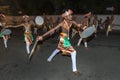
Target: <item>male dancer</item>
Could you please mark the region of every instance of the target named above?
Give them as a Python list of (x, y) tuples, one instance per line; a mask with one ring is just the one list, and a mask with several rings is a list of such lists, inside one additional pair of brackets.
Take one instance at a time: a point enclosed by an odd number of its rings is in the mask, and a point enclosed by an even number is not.
[[(84, 30), (89, 27), (90, 23), (89, 22), (90, 17), (91, 19), (92, 13), (90, 12), (86, 14), (85, 14), (83, 19), (81, 23), (82, 24), (80, 28), (78, 28), (79, 35), (81, 35)], [(88, 48), (87, 42), (87, 38), (84, 38), (83, 40), (85, 48)], [(78, 42), (77, 46), (81, 45), (79, 44)]]
[(20, 24), (21, 25), (13, 26), (14, 27), (24, 27), (25, 31), (24, 32), (24, 37), (26, 44), (26, 48), (28, 55), (30, 52), (30, 45), (32, 44), (33, 38), (31, 28), (32, 24), (28, 21), (30, 21), (30, 17), (28, 15), (24, 15), (23, 18), (24, 19), (24, 23)]
[(0, 19), (1, 25), (0, 25), (2, 28), (0, 33), (0, 37), (2, 37), (4, 41), (5, 48), (9, 47), (7, 45), (8, 40), (10, 37), (10, 35), (6, 35), (2, 34), (3, 31), (7, 28), (8, 28), (6, 25), (6, 21), (5, 20), (6, 18), (4, 14), (0, 14)]
[[(66, 55), (70, 55), (71, 56), (72, 64), (72, 69), (73, 73), (78, 74), (79, 74), (79, 73), (76, 66), (76, 51), (71, 45), (69, 39), (69, 31), (73, 24), (77, 26), (78, 27), (80, 27), (80, 24), (78, 24), (74, 21), (72, 19), (72, 15), (73, 11), (69, 9), (69, 10), (62, 14), (62, 17), (65, 19), (54, 28), (50, 30), (41, 36), (37, 36), (39, 37), (36, 39), (41, 40), (43, 40), (43, 37), (51, 33), (52, 31), (53, 33), (56, 29), (61, 28), (62, 29), (62, 33), (60, 35), (60, 42), (59, 43), (57, 49), (56, 48), (47, 60), (49, 62), (51, 62), (54, 56), (60, 52), (61, 51)], [(62, 39), (63, 37), (63, 40), (61, 40)]]

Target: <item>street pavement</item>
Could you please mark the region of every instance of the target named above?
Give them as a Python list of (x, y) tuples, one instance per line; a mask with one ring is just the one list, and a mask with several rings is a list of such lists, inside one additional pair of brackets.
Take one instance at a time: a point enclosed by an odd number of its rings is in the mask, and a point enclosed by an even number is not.
[[(93, 38), (89, 40), (88, 45), (88, 49), (85, 48), (83, 44), (83, 42), (78, 48), (76, 45), (79, 38), (79, 36), (77, 35), (73, 38), (71, 40), (72, 44), (76, 50), (77, 52), (77, 67), (80, 73), (80, 75), (77, 75), (73, 74), (71, 66), (71, 58), (67, 56), (63, 56), (60, 54), (56, 55), (53, 62), (47, 62), (47, 59), (51, 54), (54, 49), (56, 49), (58, 41), (58, 36), (56, 35), (46, 39), (45, 41), (38, 43), (38, 44), (35, 51), (30, 63), (28, 65), (28, 55), (25, 48), (25, 44), (22, 31), (18, 32), (19, 31), (13, 31), (11, 38), (8, 42), (8, 48), (6, 49), (3, 44), (3, 40), (4, 39), (0, 38), (0, 80), (120, 80), (120, 32), (110, 32), (108, 37), (106, 37), (105, 32), (101, 32), (97, 34), (97, 37), (91, 37)], [(32, 44), (31, 48), (32, 50), (32, 48), (34, 44)]]

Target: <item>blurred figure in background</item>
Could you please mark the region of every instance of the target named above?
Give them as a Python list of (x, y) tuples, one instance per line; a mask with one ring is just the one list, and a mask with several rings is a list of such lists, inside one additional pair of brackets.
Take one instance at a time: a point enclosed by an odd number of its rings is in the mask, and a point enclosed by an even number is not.
[[(83, 34), (81, 33), (90, 26), (90, 18), (92, 17), (92, 13), (90, 12), (89, 12), (85, 14), (83, 20), (81, 22), (82, 26), (81, 24), (81, 27), (78, 28), (79, 34), (79, 35)], [(83, 41), (84, 45), (87, 50), (88, 47), (87, 42), (87, 38), (84, 38)], [(78, 41), (77, 47), (78, 46), (80, 45)], [(81, 41), (80, 42), (81, 44)]]
[[(8, 39), (10, 39), (10, 36), (11, 30), (6, 28), (8, 28), (6, 21), (6, 16), (4, 14), (0, 14), (0, 25), (2, 28), (0, 33), (0, 37), (2, 37), (4, 41), (5, 48), (6, 48), (9, 46), (7, 45)], [(3, 33), (4, 33), (4, 34), (3, 35)]]

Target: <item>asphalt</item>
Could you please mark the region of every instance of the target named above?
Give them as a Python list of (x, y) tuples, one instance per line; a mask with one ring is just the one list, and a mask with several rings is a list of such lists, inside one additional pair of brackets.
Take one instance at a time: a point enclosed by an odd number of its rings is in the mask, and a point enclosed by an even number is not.
[[(109, 36), (107, 37), (106, 38), (105, 32), (99, 32), (97, 35), (97, 37), (91, 37), (88, 43), (88, 49), (85, 48), (83, 44), (81, 44), (78, 48), (76, 45), (79, 38), (79, 36), (77, 35), (73, 38), (71, 40), (72, 44), (76, 50), (77, 52), (77, 67), (80, 73), (80, 75), (76, 75), (72, 73), (71, 62), (71, 61), (70, 57), (66, 56), (62, 56), (61, 54), (56, 55), (53, 62), (47, 62), (47, 58), (51, 55), (52, 51), (57, 47), (58, 40), (58, 36), (56, 35), (50, 37), (41, 43), (41, 42), (37, 44), (36, 50), (29, 64), (27, 64), (28, 60), (28, 56), (26, 52), (24, 39), (23, 38), (23, 31), (18, 29), (12, 31), (11, 39), (8, 42), (8, 47), (6, 50), (4, 47), (2, 38), (0, 38), (0, 80), (119, 80), (120, 78), (119, 73), (120, 75), (120, 32), (110, 32)], [(34, 44), (32, 45), (31, 46), (31, 50), (32, 48)]]

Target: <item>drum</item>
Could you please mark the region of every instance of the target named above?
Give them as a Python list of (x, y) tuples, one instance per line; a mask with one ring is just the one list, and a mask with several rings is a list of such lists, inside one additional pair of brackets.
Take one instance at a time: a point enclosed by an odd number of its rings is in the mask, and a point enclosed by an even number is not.
[(86, 38), (92, 35), (96, 30), (94, 26), (91, 26), (89, 27), (82, 32), (81, 37), (82, 38)]
[(4, 35), (10, 35), (11, 34), (11, 30), (9, 29), (4, 29), (1, 33)]
[(45, 22), (44, 21), (43, 17), (39, 16), (36, 16), (35, 21), (35, 22), (37, 25), (41, 25)]

